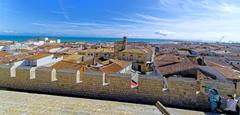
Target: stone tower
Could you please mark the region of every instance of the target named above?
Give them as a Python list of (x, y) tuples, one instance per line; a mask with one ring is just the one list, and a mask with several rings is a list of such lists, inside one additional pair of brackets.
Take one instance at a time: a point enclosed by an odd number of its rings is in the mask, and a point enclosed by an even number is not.
[(114, 53), (115, 57), (118, 57), (119, 52), (123, 51), (123, 50), (127, 49), (127, 37), (125, 36), (124, 35), (123, 40), (114, 42)]

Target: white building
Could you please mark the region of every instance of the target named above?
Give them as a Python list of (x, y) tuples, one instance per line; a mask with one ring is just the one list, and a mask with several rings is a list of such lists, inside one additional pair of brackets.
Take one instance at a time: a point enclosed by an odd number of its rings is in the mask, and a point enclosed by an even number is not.
[(37, 46), (41, 46), (47, 44), (57, 44), (61, 43), (61, 40), (59, 39), (54, 39), (46, 37), (44, 38), (36, 39), (32, 39), (27, 41), (27, 44), (32, 44)]
[(27, 45), (23, 43), (15, 43), (15, 44), (3, 46), (1, 46), (1, 51), (11, 52), (15, 52), (16, 50), (23, 49), (29, 49), (31, 48)]
[(52, 53), (56, 53), (62, 51), (63, 48), (60, 46), (46, 46), (48, 47), (44, 47), (44, 51)]
[(54, 54), (40, 53), (38, 54), (37, 54), (29, 58), (28, 58), (24, 61), (24, 65), (27, 66), (36, 67), (45, 65), (54, 64), (57, 62), (61, 61), (62, 59), (63, 61), (63, 56), (58, 57), (53, 55)]

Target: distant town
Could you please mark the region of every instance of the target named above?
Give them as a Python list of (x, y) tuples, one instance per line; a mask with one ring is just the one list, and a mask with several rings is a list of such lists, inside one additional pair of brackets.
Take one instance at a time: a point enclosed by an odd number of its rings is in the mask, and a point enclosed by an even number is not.
[[(209, 110), (207, 99), (204, 94), (206, 91), (204, 87), (212, 87), (217, 88), (222, 95), (239, 95), (240, 92), (238, 83), (240, 79), (240, 44), (228, 43), (212, 43), (190, 42), (167, 43), (161, 44), (152, 44), (137, 42), (129, 42), (127, 37), (125, 36), (120, 40), (111, 43), (101, 43), (73, 42), (67, 42), (61, 43), (61, 39), (55, 38), (35, 38), (27, 40), (23, 42), (3, 41), (0, 42), (0, 63), (1, 69), (9, 67), (9, 76), (4, 76), (9, 78), (6, 85), (4, 80), (0, 86), (14, 89), (35, 90), (42, 92), (60, 92), (60, 94), (68, 94), (69, 89), (71, 94), (89, 97), (118, 100), (142, 103), (152, 103), (159, 100), (166, 105), (201, 110)], [(75, 78), (65, 87), (61, 81), (55, 91), (53, 87), (51, 91), (44, 89), (35, 89), (30, 86), (13, 86), (14, 82), (10, 81), (10, 78), (18, 77), (19, 73), (17, 68), (29, 68), (29, 75), (27, 79), (38, 79), (37, 68), (49, 68), (51, 72), (51, 81), (57, 81), (62, 78), (56, 73), (61, 70), (74, 71)], [(93, 89), (73, 89), (74, 83), (84, 83), (85, 76), (94, 76), (95, 73), (100, 76), (102, 86), (108, 86), (113, 88), (104, 93), (97, 89), (93, 91), (99, 95), (92, 94)], [(46, 87), (50, 88), (52, 86), (38, 85), (34, 84), (38, 87)], [(124, 77), (125, 75), (130, 80), (129, 84)], [(111, 75), (121, 79), (114, 80)], [(81, 91), (90, 92), (85, 94), (80, 93)], [(92, 83), (92, 86), (95, 87), (96, 83)], [(60, 86), (64, 89), (57, 90)], [(30, 81), (24, 81), (25, 85)], [(110, 86), (112, 83), (117, 85)], [(92, 82), (97, 80), (88, 80)], [(149, 98), (145, 100), (138, 99)], [(40, 75), (44, 76), (45, 72)], [(120, 90), (125, 88), (125, 91)], [(68, 81), (62, 81), (67, 83)], [(130, 92), (125, 92), (129, 90)]]
[[(235, 80), (240, 79), (238, 74), (240, 69), (240, 44), (226, 43), (215, 43), (187, 42), (156, 44), (152, 44), (137, 42), (128, 42), (127, 37), (123, 37), (123, 40), (112, 43), (99, 43), (75, 42), (67, 42), (61, 43), (61, 39), (44, 37), (46, 38), (40, 38), (30, 39), (23, 42), (6, 41), (2, 40), (0, 42), (0, 63), (6, 65), (13, 65), (35, 67), (43, 66), (50, 67), (54, 67), (63, 63), (75, 64), (83, 66), (84, 65), (87, 69), (105, 72), (106, 73), (127, 73), (138, 72), (138, 74), (155, 75), (162, 75), (168, 77), (172, 76), (187, 77), (195, 77), (190, 74), (185, 75), (179, 74), (185, 71), (187, 71), (197, 67), (201, 70), (217, 77), (208, 77), (209, 79), (222, 80)], [(204, 68), (210, 68), (214, 70), (214, 73)]]

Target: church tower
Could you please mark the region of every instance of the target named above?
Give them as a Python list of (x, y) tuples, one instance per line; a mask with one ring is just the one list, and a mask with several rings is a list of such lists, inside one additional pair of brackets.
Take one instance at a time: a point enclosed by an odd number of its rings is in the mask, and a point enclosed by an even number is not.
[(123, 40), (114, 42), (114, 51), (115, 57), (118, 57), (119, 52), (123, 51), (123, 50), (127, 49), (127, 37), (125, 36), (124, 35)]

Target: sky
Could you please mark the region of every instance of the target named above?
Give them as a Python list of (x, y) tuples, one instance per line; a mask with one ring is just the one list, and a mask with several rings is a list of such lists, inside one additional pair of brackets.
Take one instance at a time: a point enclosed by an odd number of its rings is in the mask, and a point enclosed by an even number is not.
[(99, 37), (118, 37), (127, 36), (133, 38), (150, 38), (169, 39), (186, 40), (209, 41), (240, 42), (240, 0), (0, 0), (0, 34), (31, 34), (35, 35), (37, 34), (63, 36), (76, 36)]

